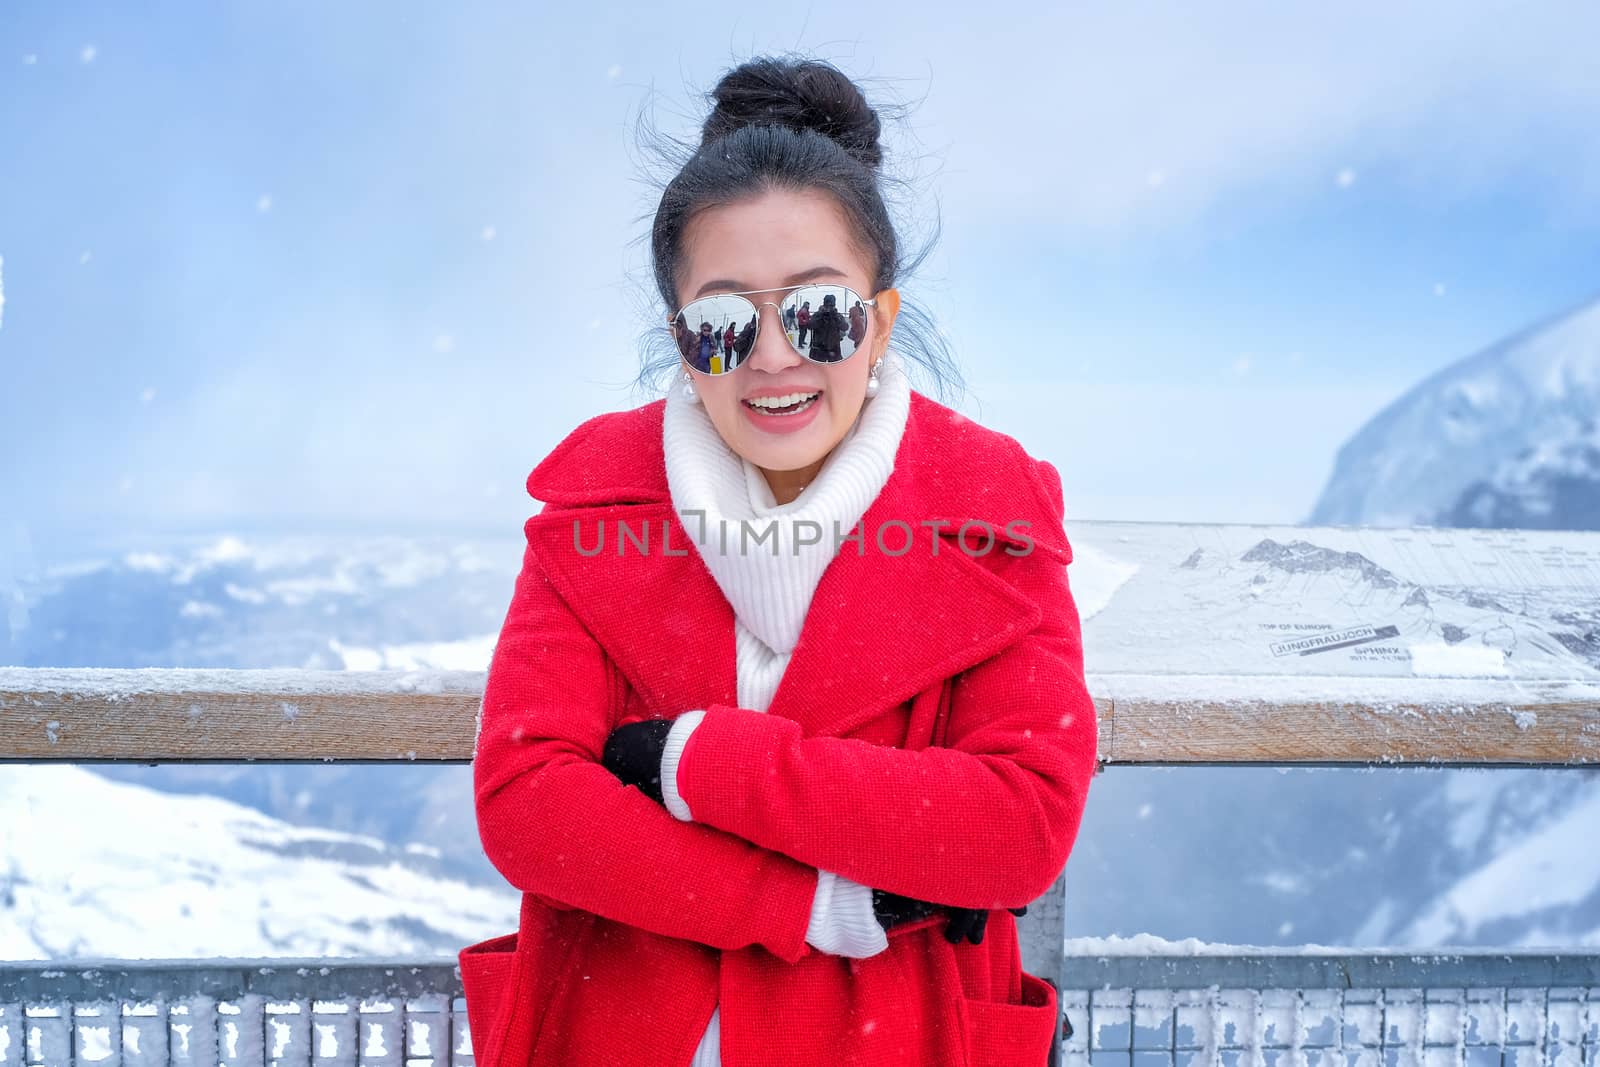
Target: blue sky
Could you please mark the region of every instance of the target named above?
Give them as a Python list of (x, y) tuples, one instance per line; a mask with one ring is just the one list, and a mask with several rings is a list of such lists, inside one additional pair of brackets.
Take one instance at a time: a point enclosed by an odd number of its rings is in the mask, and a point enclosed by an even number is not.
[(5, 298), (0, 330), (0, 520), (13, 547), (111, 528), (140, 537), (174, 530), (452, 528), (514, 533), (533, 506), (521, 489), (528, 469), (583, 417), (651, 399), (629, 389), (652, 296), (640, 240), (654, 202), (630, 124), (644, 106), (668, 132), (690, 133), (720, 72), (752, 54), (798, 49), (834, 61), (879, 100), (914, 102), (907, 124), (889, 129), (890, 164), (921, 173), (909, 237), (937, 205), (944, 236), (920, 276), (902, 283), (948, 330), (971, 386), (960, 407), (1061, 468), (1070, 518), (1299, 522), (1312, 508), (1340, 443), (1389, 400), (1436, 369), (1600, 292), (1600, 72), (1592, 60), (1600, 9), (1584, 4), (1347, 4), (1316, 11), (1271, 4), (1044, 6), (1028, 17), (969, 6), (800, 4), (769, 12), (735, 4), (96, 3), (17, 1), (0, 6), (0, 240)]

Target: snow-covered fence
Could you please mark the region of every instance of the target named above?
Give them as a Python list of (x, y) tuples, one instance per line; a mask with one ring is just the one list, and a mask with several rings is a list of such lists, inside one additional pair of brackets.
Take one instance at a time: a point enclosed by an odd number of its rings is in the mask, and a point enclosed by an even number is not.
[(0, 965), (0, 1067), (404, 1067), (472, 1067), (474, 1062), (459, 978), (454, 967), (433, 961), (368, 963), (320, 960), (184, 961), (13, 963)]
[(1137, 1067), (1240, 1065), (1399, 1067), (1539, 1065), (1590, 1065), (1600, 1062), (1600, 954), (1478, 950), (1449, 954), (1398, 952), (1360, 954), (1334, 949), (1265, 950), (1139, 938), (1068, 941), (1060, 997), (1066, 1018), (1074, 1024), (1064, 1043), (1065, 1064)]
[[(1059, 996), (1071, 1029), (1060, 1047), (1065, 1067), (1476, 1067), (1592, 1065), (1600, 1061), (1600, 954), (1501, 952), (1355, 954), (1339, 950), (1266, 950), (1137, 939), (1069, 942)], [(11, 963), (0, 967), (0, 1067), (472, 1067), (471, 1044), (459, 977), (452, 966), (429, 962), (356, 963), (315, 960), (232, 961)]]

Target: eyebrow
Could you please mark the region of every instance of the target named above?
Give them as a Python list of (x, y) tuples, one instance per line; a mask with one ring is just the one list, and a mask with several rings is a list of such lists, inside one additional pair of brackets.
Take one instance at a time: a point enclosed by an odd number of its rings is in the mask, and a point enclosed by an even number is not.
[[(845, 273), (830, 266), (822, 265), (788, 276), (783, 287), (802, 284), (820, 277), (846, 277)], [(694, 300), (710, 292), (719, 290), (728, 292), (751, 291), (745, 282), (727, 279), (717, 279), (705, 283), (694, 296)]]

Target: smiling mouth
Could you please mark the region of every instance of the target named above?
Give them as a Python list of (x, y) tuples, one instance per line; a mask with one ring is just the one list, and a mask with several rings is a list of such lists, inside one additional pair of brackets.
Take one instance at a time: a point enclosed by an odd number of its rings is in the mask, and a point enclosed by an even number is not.
[(780, 396), (749, 398), (741, 402), (757, 412), (767, 415), (792, 415), (807, 410), (820, 396), (822, 391), (798, 391)]

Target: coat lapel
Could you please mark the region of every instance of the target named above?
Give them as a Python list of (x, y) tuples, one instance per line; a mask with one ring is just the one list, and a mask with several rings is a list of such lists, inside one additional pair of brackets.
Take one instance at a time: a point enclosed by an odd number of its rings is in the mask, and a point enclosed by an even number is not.
[[(969, 517), (984, 520), (997, 530), (1014, 518), (1028, 518), (1038, 549), (1071, 558), (1058, 524), (1027, 469), (988, 470), (970, 433), (993, 435), (914, 391), (911, 413), (890, 480), (862, 518), (863, 547), (847, 541), (822, 574), (799, 639), (768, 712), (797, 720), (806, 736), (839, 734), (994, 654), (1039, 624), (1039, 606), (963, 552), (951, 536), (936, 536), (923, 519), (949, 519), (948, 535)], [(529, 477), (529, 492), (551, 505), (527, 522), (528, 541), (546, 574), (654, 714), (666, 717), (718, 703), (738, 703), (732, 610), (670, 504), (661, 449), (661, 400), (637, 409), (591, 420), (572, 434)], [(897, 556), (880, 550), (873, 532), (891, 523), (883, 540), (895, 552), (907, 536), (895, 519), (910, 527), (911, 547)], [(619, 537), (625, 522), (634, 538)]]
[[(715, 703), (736, 704), (735, 652), (732, 609), (696, 551), (669, 502), (549, 511), (528, 520), (528, 541), (555, 587), (616, 664), (651, 711), (665, 718)], [(624, 526), (635, 534), (646, 530), (645, 551), (621, 534)]]
[[(863, 517), (865, 554), (847, 542), (822, 575), (795, 650), (768, 711), (799, 721), (806, 736), (843, 733), (941, 680), (984, 660), (1038, 624), (1040, 611), (1032, 602), (968, 557), (949, 538), (935, 538), (928, 526), (914, 526), (911, 548), (898, 556), (880, 552), (874, 536), (881, 523), (907, 515), (896, 503), (899, 493), (880, 495)], [(898, 551), (904, 532), (891, 526), (883, 537), (891, 550)]]

